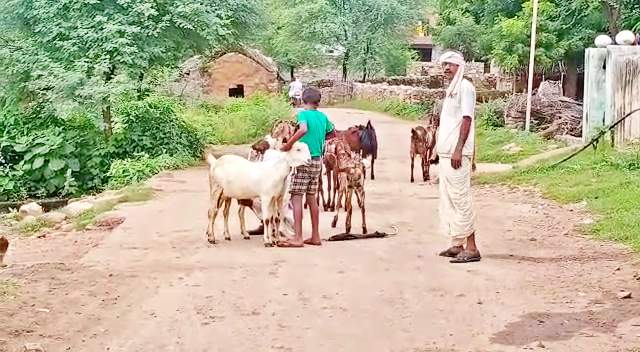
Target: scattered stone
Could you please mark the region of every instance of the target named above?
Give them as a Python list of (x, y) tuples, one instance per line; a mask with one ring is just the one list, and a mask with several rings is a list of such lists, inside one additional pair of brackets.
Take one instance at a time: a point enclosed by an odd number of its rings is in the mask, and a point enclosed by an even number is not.
[(70, 217), (76, 217), (85, 212), (89, 210), (93, 209), (94, 205), (91, 203), (87, 201), (80, 201), (69, 204), (61, 210), (65, 214)]
[(617, 266), (614, 270), (614, 273), (616, 271), (620, 271), (621, 270), (621, 266)]
[(94, 226), (98, 228), (103, 228), (112, 229), (122, 224), (126, 219), (121, 212), (114, 211), (112, 212), (107, 212), (99, 215), (94, 222)]
[(530, 241), (534, 242), (538, 240), (535, 238), (530, 238), (529, 241)]
[(58, 224), (62, 222), (67, 219), (67, 215), (61, 212), (55, 211), (53, 211), (40, 216), (40, 218), (50, 223), (54, 224)]
[(580, 223), (584, 225), (589, 225), (594, 223), (595, 221), (591, 218), (587, 218), (583, 219)]
[(505, 152), (509, 154), (516, 154), (522, 151), (523, 150), (521, 147), (514, 143), (513, 143), (506, 145), (501, 149)]
[(24, 352), (45, 352), (45, 349), (38, 343), (26, 343), (24, 346)]
[(640, 272), (635, 272), (637, 273), (634, 273), (633, 277), (635, 280), (640, 281)]
[(38, 203), (32, 202), (31, 202), (20, 207), (19, 211), (20, 217), (24, 218), (28, 216), (31, 216), (36, 217), (41, 215), (44, 213), (42, 208)]
[(61, 231), (65, 232), (69, 232), (74, 230), (74, 224), (70, 223), (65, 223), (67, 224), (62, 225), (60, 229)]
[(36, 310), (37, 312), (50, 313), (50, 310), (48, 309), (41, 308)]
[(620, 299), (628, 299), (632, 297), (632, 293), (628, 291), (622, 291), (618, 293), (617, 296)]
[(541, 348), (546, 348), (546, 346), (540, 341), (538, 341), (536, 345), (536, 347)]
[(31, 215), (27, 215), (19, 222), (20, 226), (28, 226), (34, 224), (38, 221), (38, 218), (35, 216)]

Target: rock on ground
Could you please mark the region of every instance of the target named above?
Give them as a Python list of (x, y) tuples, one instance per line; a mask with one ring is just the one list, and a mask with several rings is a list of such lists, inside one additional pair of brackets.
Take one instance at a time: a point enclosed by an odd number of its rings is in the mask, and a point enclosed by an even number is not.
[(39, 204), (35, 202), (31, 202), (20, 207), (19, 211), (20, 217), (24, 218), (28, 216), (39, 216), (43, 214), (44, 212), (42, 208)]

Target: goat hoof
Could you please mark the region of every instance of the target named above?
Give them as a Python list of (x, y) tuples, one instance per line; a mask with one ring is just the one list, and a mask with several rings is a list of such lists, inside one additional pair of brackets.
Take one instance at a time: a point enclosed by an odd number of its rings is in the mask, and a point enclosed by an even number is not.
[(243, 238), (245, 240), (249, 240), (252, 238), (248, 235), (244, 235)]
[(410, 182), (413, 183), (414, 183), (414, 179), (411, 179)]
[(274, 246), (274, 244), (272, 243), (264, 243), (264, 247), (265, 247), (269, 248)]
[(207, 239), (208, 243), (212, 244), (216, 244), (216, 243), (215, 239)]
[(231, 241), (231, 237), (225, 237), (226, 242), (227, 241)]
[(336, 228), (337, 224), (337, 219), (334, 219), (331, 224), (332, 229), (333, 228)]
[(363, 227), (362, 232), (363, 230), (363, 234), (367, 234), (368, 232), (366, 227)]

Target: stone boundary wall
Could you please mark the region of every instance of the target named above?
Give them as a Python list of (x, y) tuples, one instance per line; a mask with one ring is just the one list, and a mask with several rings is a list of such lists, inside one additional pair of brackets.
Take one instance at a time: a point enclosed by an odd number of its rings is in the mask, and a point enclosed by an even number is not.
[[(398, 99), (410, 103), (420, 103), (426, 101), (435, 101), (443, 99), (445, 94), (445, 88), (437, 88), (419, 87), (403, 85), (392, 85), (385, 83), (378, 83), (338, 82), (332, 82), (323, 80), (314, 85), (320, 89), (322, 93), (322, 105), (336, 105), (351, 100), (358, 99), (378, 101), (388, 99)], [(481, 87), (477, 87), (477, 102), (484, 102), (509, 96), (511, 93), (507, 91), (499, 91), (491, 89), (485, 89)]]

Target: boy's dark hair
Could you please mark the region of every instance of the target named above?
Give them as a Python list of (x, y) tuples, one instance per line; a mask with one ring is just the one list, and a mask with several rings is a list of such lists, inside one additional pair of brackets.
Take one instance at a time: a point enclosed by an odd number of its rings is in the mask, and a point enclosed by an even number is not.
[(314, 88), (307, 88), (303, 91), (302, 95), (302, 99), (305, 104), (313, 105), (317, 106), (320, 104), (321, 98), (321, 93), (318, 89)]

